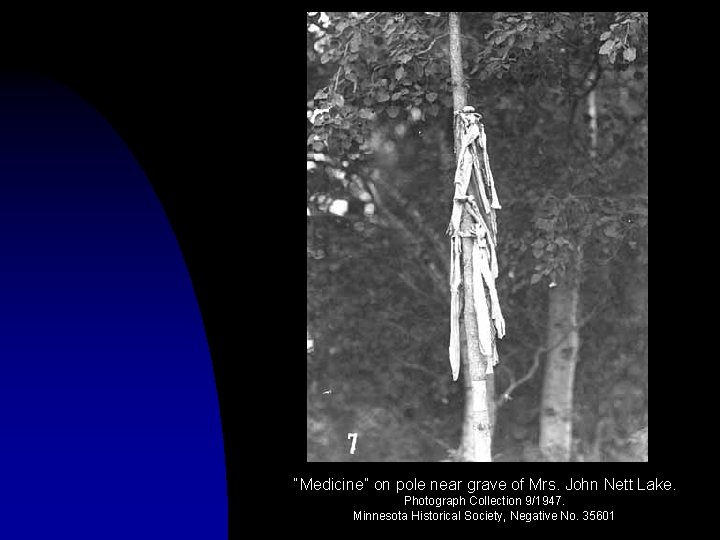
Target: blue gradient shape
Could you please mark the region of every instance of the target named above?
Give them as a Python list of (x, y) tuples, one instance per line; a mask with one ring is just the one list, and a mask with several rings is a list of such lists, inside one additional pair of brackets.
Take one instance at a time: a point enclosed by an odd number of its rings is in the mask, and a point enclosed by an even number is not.
[(227, 539), (227, 491), (219, 405), (205, 333), (190, 278), (169, 222), (145, 175), (122, 140), (96, 111), (65, 86), (44, 80), (0, 79), (0, 539), (34, 538)]

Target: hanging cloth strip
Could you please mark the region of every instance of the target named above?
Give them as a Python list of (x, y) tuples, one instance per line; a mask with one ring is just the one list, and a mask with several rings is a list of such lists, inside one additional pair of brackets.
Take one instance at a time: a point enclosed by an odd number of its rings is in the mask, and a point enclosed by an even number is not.
[[(473, 301), (475, 305), (481, 353), (493, 359), (487, 363), (487, 373), (491, 373), (498, 360), (494, 339), (505, 336), (505, 323), (500, 307), (495, 283), (498, 273), (496, 250), (497, 227), (494, 210), (501, 208), (497, 195), (487, 153), (487, 142), (481, 117), (472, 107), (465, 107), (462, 112), (456, 112), (456, 132), (460, 141), (457, 151), (457, 166), (455, 174), (455, 189), (451, 219), (447, 232), (451, 239), (451, 266), (450, 277), (451, 299), (451, 330), (449, 352), (453, 381), (458, 379), (460, 368), (460, 287), (462, 283), (462, 237), (474, 238), (471, 254), (473, 270)], [(460, 230), (463, 209), (472, 217), (473, 225), (467, 230)], [(474, 196), (467, 193), (471, 187), (473, 192), (479, 194), (482, 213)]]

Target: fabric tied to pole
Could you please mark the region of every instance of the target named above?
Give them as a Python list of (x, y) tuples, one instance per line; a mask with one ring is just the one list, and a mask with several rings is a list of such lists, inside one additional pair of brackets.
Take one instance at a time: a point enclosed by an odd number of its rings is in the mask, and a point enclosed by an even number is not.
[(494, 180), (490, 166), (488, 153), (487, 152), (487, 140), (483, 125), (481, 123), (478, 130), (480, 131), (479, 138), (479, 143), (482, 149), (482, 154), (483, 170), (487, 178), (487, 183), (491, 193), (491, 205), (493, 209), (502, 209), (495, 189)]
[(487, 250), (484, 246), (480, 249), (481, 238), (476, 237), (473, 243), (472, 261), (473, 275), (473, 292), (479, 339), (480, 352), (485, 356), (492, 356), (492, 336), (491, 319), (485, 296), (485, 287), (483, 283), (483, 264), (487, 265)]
[(462, 279), (462, 270), (460, 266), (462, 244), (460, 237), (453, 237), (451, 240), (451, 281), (450, 285), (451, 291), (451, 327), (450, 348), (449, 346), (451, 369), (454, 382), (458, 379), (460, 364), (460, 330), (459, 326), (460, 316), (460, 295), (459, 289)]
[[(496, 191), (487, 153), (487, 141), (480, 115), (473, 112), (471, 107), (469, 112), (465, 111), (456, 113), (456, 131), (460, 139), (454, 183), (455, 187), (452, 215), (447, 231), (451, 239), (450, 285), (451, 293), (451, 325), (449, 354), (453, 379), (458, 380), (460, 368), (460, 349), (461, 287), (463, 283), (462, 257), (472, 257), (472, 299), (464, 298), (474, 303), (479, 340), (479, 348), (482, 355), (488, 357), (487, 373), (491, 373), (498, 360), (495, 339), (505, 336), (505, 323), (500, 306), (495, 281), (499, 274), (496, 253), (497, 228), (494, 211), (501, 208)], [(471, 253), (463, 252), (462, 239), (469, 237), (473, 239)], [(472, 225), (461, 230), (463, 210), (472, 218)], [(479, 197), (480, 208), (475, 196)]]

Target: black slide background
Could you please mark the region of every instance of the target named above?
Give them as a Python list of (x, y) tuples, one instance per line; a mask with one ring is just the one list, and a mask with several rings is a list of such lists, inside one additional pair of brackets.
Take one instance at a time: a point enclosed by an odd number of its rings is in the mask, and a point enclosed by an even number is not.
[[(351, 521), (350, 507), (388, 508), (387, 498), (335, 493), (300, 495), (293, 478), (400, 479), (507, 479), (551, 475), (558, 481), (571, 476), (600, 479), (610, 476), (669, 479), (678, 489), (668, 497), (643, 494), (603, 496), (598, 508), (614, 508), (620, 517), (611, 527), (629, 524), (653, 526), (700, 517), (688, 504), (698, 500), (692, 488), (702, 473), (694, 469), (706, 458), (693, 458), (695, 430), (688, 422), (689, 388), (679, 387), (674, 346), (686, 346), (672, 323), (673, 340), (663, 345), (663, 357), (653, 368), (655, 418), (661, 418), (659, 431), (654, 431), (653, 460), (646, 464), (546, 467), (509, 463), (486, 472), (468, 465), (452, 468), (427, 464), (306, 464), (302, 352), (290, 344), (301, 341), (303, 304), (301, 211), (295, 199), (301, 199), (302, 105), (302, 57), (299, 49), (288, 46), (301, 38), (301, 12), (281, 16), (175, 13), (153, 20), (142, 14), (124, 14), (127, 24), (112, 23), (36, 28), (5, 53), (7, 70), (52, 77), (68, 85), (102, 113), (127, 143), (151, 181), (167, 213), (188, 265), (206, 328), (221, 405), (228, 478), (231, 537), (236, 537), (255, 519), (266, 525), (304, 525), (302, 532), (344, 534)], [(592, 506), (589, 497), (577, 507)]]

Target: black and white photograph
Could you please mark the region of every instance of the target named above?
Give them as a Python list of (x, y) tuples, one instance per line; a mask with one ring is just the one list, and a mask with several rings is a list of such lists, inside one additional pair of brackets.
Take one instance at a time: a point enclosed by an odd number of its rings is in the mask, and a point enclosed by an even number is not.
[(307, 12), (307, 462), (648, 462), (648, 12)]

